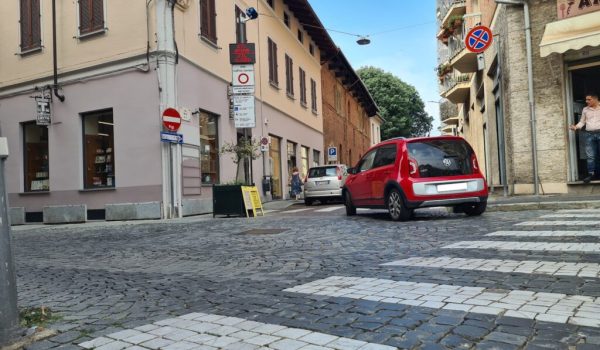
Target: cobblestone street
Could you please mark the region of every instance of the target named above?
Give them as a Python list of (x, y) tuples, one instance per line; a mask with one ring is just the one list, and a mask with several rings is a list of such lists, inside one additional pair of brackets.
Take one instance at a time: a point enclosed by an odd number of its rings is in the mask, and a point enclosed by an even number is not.
[(13, 232), (18, 279), (19, 307), (46, 306), (59, 313), (61, 319), (49, 327), (62, 331), (58, 336), (33, 344), (29, 349), (66, 348), (92, 348), (115, 350), (128, 348), (203, 349), (225, 348), (238, 349), (386, 349), (390, 347), (419, 349), (600, 349), (600, 298), (598, 231), (594, 231), (600, 210), (558, 211), (491, 212), (475, 218), (433, 210), (418, 213), (414, 220), (403, 223), (390, 222), (384, 212), (361, 212), (355, 217), (346, 217), (342, 210), (314, 207), (300, 211), (298, 205), (287, 211), (273, 212), (255, 219), (203, 217), (170, 222), (57, 226), (37, 228), (20, 227)]

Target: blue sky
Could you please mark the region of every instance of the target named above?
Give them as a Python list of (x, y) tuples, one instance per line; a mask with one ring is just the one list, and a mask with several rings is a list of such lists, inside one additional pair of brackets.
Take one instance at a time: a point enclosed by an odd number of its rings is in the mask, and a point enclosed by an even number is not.
[(345, 34), (329, 31), (330, 36), (342, 50), (355, 69), (368, 65), (378, 67), (395, 75), (416, 88), (425, 104), (426, 110), (434, 119), (432, 135), (438, 134), (439, 118), (439, 104), (426, 101), (439, 101), (437, 78), (433, 70), (437, 65), (435, 9), (435, 0), (308, 0), (326, 28), (335, 30), (363, 35), (370, 35), (371, 43), (362, 47), (356, 44), (357, 37)]

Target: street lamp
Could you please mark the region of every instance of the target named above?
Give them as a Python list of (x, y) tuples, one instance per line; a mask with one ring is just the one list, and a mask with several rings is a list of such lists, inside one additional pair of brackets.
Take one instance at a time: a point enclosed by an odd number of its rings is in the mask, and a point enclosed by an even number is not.
[(360, 45), (366, 45), (370, 44), (371, 41), (370, 40), (368, 37), (369, 36), (360, 36), (358, 40), (355, 42)]

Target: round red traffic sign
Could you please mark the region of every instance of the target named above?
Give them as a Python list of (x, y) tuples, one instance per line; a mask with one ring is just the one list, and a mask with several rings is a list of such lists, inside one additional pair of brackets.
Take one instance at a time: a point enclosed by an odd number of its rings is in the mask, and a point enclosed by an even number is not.
[(484, 26), (476, 26), (469, 31), (465, 38), (465, 44), (467, 49), (472, 52), (477, 53), (481, 53), (485, 51), (492, 43), (493, 39), (493, 35), (491, 31), (488, 27)]
[(163, 125), (167, 130), (174, 132), (178, 130), (181, 124), (181, 117), (179, 113), (176, 109), (172, 108), (168, 108), (166, 109), (165, 109), (162, 115), (162, 119)]
[(249, 82), (249, 78), (248, 74), (244, 73), (242, 73), (238, 75), (238, 82), (243, 85), (247, 84)]
[(269, 143), (269, 141), (267, 137), (265, 137), (261, 138), (261, 141), (260, 141), (262, 145), (268, 145)]

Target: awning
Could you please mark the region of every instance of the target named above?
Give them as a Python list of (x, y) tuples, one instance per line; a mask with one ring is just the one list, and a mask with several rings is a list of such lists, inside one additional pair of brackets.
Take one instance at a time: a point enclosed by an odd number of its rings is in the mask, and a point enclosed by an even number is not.
[(545, 57), (553, 53), (563, 53), (569, 50), (577, 50), (587, 46), (600, 46), (600, 11), (590, 13), (546, 24), (544, 34), (540, 46), (540, 53), (541, 57)]

